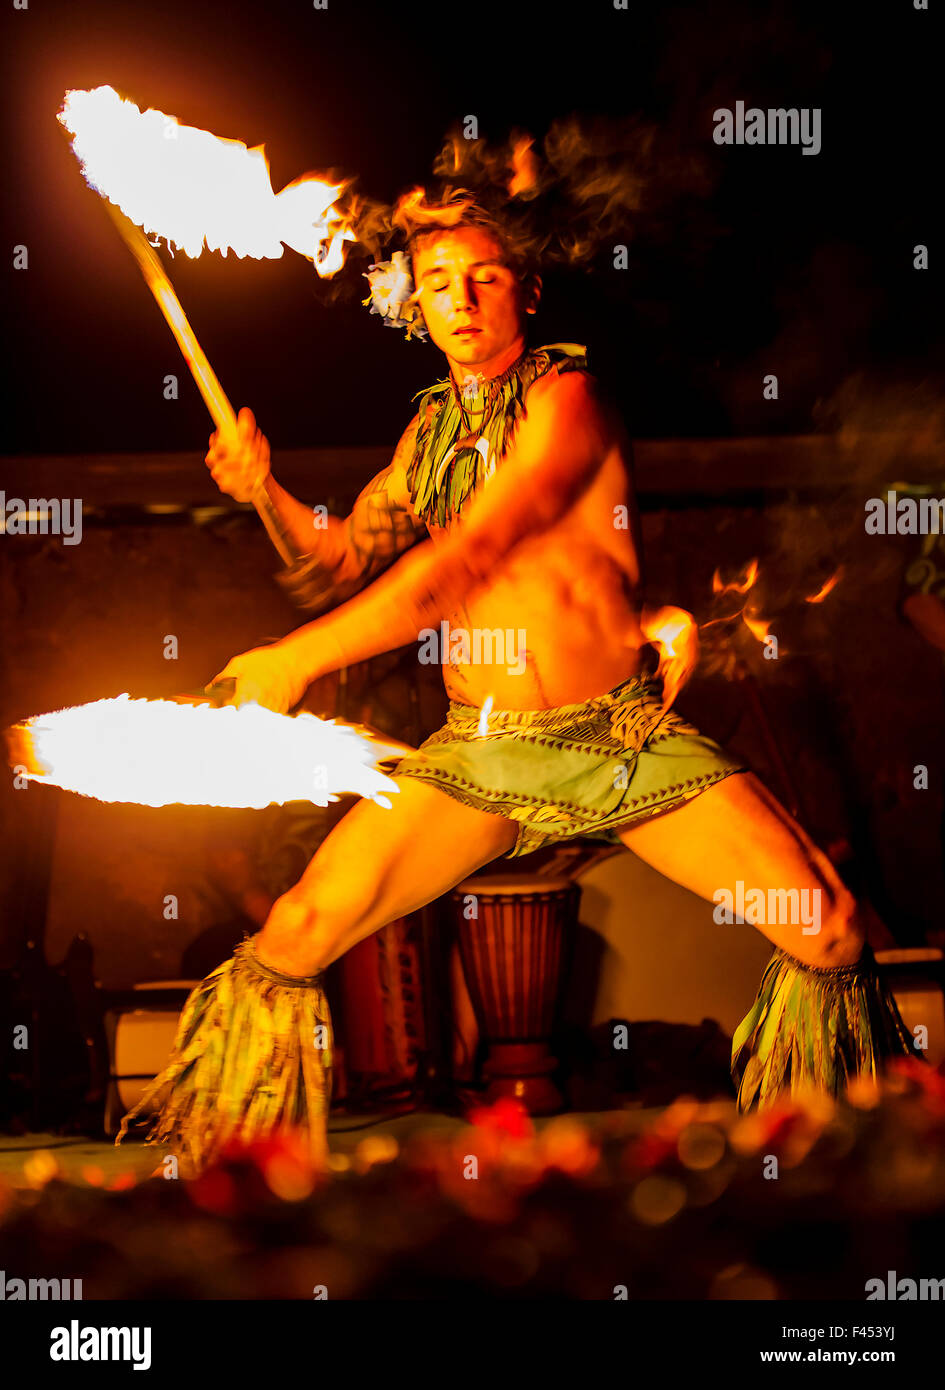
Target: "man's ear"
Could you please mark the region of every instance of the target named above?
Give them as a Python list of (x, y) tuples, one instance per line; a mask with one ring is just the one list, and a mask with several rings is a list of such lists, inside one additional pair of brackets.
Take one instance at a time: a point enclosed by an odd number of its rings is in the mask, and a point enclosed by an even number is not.
[(536, 312), (540, 302), (542, 289), (542, 278), (537, 274), (532, 276), (530, 288), (526, 300), (526, 312), (532, 313)]

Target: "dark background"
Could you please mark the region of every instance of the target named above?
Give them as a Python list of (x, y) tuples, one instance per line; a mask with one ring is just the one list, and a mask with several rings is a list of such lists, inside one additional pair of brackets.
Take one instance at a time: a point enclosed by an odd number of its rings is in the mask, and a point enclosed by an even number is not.
[[(156, 8), (117, 0), (35, 0), (25, 12), (6, 5), (3, 18), (5, 133), (3, 234), (9, 355), (2, 454), (202, 449), (210, 422), (134, 264), (81, 175), (55, 117), (65, 90), (111, 84), (123, 95), (220, 135), (266, 146), (276, 191), (304, 172), (331, 169), (359, 177), (364, 192), (385, 201), (427, 177), (448, 126), (474, 112), (486, 140), (501, 140), (513, 124), (541, 139), (555, 115), (640, 113), (709, 167), (710, 190), (673, 206), (672, 189), (659, 190), (668, 208), (656, 237), (628, 224), (631, 269), (549, 275), (533, 340), (588, 342), (593, 369), (614, 388), (635, 437), (807, 432), (852, 378), (866, 397), (874, 380), (908, 391), (939, 375), (942, 364), (941, 312), (929, 310), (939, 279), (935, 244), (928, 272), (912, 270), (913, 245), (935, 241), (941, 143), (938, 19), (902, 0), (870, 4), (633, 4), (624, 12), (605, 0), (562, 6), (508, 3), (379, 5), (360, 0), (330, 0), (326, 11), (300, 0), (241, 6), (216, 0), (169, 0)], [(304, 259), (289, 250), (280, 262), (164, 255), (186, 310), (234, 405), (251, 404), (275, 448), (393, 442), (411, 415), (410, 395), (443, 373), (443, 358), (432, 345), (405, 341), (359, 306), (366, 260), (349, 260), (337, 304)], [(822, 150), (815, 158), (794, 147), (715, 147), (712, 111), (740, 99), (748, 106), (822, 107)], [(761, 377), (779, 374), (780, 400), (761, 400)], [(163, 400), (163, 377), (179, 373), (181, 400)], [(11, 246), (29, 246), (29, 271), (13, 271)]]

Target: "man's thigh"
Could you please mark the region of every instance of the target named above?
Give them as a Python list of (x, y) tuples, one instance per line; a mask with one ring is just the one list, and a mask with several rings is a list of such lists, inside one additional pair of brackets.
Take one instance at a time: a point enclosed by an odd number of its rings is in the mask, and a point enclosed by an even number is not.
[(393, 776), (400, 792), (391, 796), (391, 810), (361, 799), (326, 837), (290, 897), (312, 903), (322, 944), (330, 948), (328, 963), (386, 923), (424, 906), (515, 845), (518, 825), (504, 816), (476, 810), (424, 781)]
[[(846, 958), (856, 959), (860, 947), (848, 924), (854, 904), (827, 857), (752, 773), (734, 773), (675, 810), (620, 833), (622, 842), (652, 867), (704, 899), (717, 902), (719, 890), (728, 890), (735, 901), (739, 881), (745, 894), (754, 888), (764, 892), (766, 904), (778, 904), (780, 921), (755, 924), (772, 941), (808, 964), (846, 963)], [(798, 891), (798, 905), (809, 918), (816, 910), (821, 926), (820, 932), (812, 930), (816, 923), (789, 920), (793, 912), (788, 900), (771, 897), (770, 893)]]

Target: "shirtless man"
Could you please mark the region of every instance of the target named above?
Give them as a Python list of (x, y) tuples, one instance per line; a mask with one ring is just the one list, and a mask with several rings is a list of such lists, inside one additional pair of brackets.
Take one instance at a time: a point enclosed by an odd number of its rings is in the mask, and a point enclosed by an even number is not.
[[(447, 692), (456, 704), (479, 711), (489, 696), (514, 737), (514, 711), (543, 712), (609, 699), (625, 683), (653, 678), (646, 664), (653, 644), (659, 650), (663, 700), (652, 723), (668, 710), (695, 660), (694, 630), (680, 610), (651, 611), (643, 603), (638, 529), (629, 466), (630, 444), (617, 414), (586, 370), (562, 370), (560, 363), (532, 381), (510, 448), (445, 524), (422, 518), (413, 505), (408, 477), (422, 415), (410, 420), (389, 466), (362, 491), (349, 518), (315, 530), (312, 511), (287, 495), (270, 477), (268, 445), (248, 410), (240, 413), (241, 446), (226, 451), (213, 435), (207, 461), (220, 488), (243, 499), (262, 481), (321, 590), (315, 611), (338, 605), (276, 643), (235, 657), (218, 677), (236, 677), (236, 698), (286, 712), (318, 676), (407, 644), (447, 619), (451, 628), (526, 631), (524, 663), (443, 665)], [(360, 800), (324, 841), (297, 885), (276, 902), (257, 940), (258, 960), (291, 976), (312, 976), (390, 920), (415, 911), (501, 855), (538, 846), (521, 841), (522, 821), (485, 802), (486, 810), (449, 792), (458, 779), (394, 773), (399, 789), (391, 810)], [(801, 901), (820, 901), (819, 931), (794, 922), (766, 922), (758, 928), (798, 966), (832, 969), (857, 963), (865, 942), (855, 903), (828, 860), (751, 772), (740, 768), (709, 740), (699, 742), (718, 763), (685, 798), (670, 805), (657, 795), (654, 815), (635, 814), (612, 834), (658, 871), (710, 902), (721, 889), (801, 890)], [(538, 276), (522, 276), (506, 253), (500, 231), (463, 224), (422, 230), (408, 242), (420, 306), (431, 340), (445, 354), (459, 407), (459, 388), (469, 372), (495, 382), (526, 353), (525, 327), (542, 289)], [(554, 782), (554, 748), (543, 755), (546, 780)], [(680, 651), (664, 640), (668, 622)], [(463, 416), (473, 439), (477, 421)]]

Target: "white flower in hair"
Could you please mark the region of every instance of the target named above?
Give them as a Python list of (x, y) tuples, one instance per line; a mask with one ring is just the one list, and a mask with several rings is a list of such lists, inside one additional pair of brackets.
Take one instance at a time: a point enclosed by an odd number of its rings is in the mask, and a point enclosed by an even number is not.
[(427, 338), (427, 333), (419, 308), (409, 261), (403, 251), (396, 251), (388, 262), (373, 263), (364, 275), (369, 281), (371, 293), (362, 303), (371, 305), (370, 312), (382, 316), (386, 325), (405, 328), (407, 337)]

